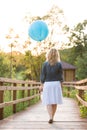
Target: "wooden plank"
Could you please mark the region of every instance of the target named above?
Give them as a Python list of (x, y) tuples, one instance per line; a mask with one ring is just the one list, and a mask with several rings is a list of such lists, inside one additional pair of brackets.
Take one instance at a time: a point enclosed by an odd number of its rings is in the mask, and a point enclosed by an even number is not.
[[(48, 124), (48, 123), (44, 121), (45, 122), (42, 122), (38, 121), (40, 122), (35, 122), (21, 121), (14, 122), (14, 120), (12, 123), (12, 121), (6, 126), (0, 126), (0, 130), (2, 129), (6, 129), (7, 130), (8, 127), (8, 129), (17, 130), (17, 129), (21, 130), (19, 129), (23, 130), (21, 129), (26, 130), (24, 129), (33, 130), (37, 130), (35, 129), (40, 130), (62, 130), (60, 129), (65, 130), (65, 129), (68, 130), (74, 130), (72, 129), (80, 130), (78, 129), (85, 130), (83, 129), (87, 130), (86, 128), (87, 124), (87, 122), (67, 122), (69, 121), (65, 122), (55, 122), (52, 124)], [(15, 124), (16, 122), (16, 126)]]
[(6, 90), (4, 91), (9, 90), (27, 90), (36, 89), (40, 87), (40, 86), (29, 87), (25, 87), (17, 86), (18, 87), (10, 86), (0, 86), (0, 91), (4, 90), (2, 91)]
[(6, 83), (10, 83), (23, 84), (36, 84), (41, 85), (41, 83), (40, 82), (32, 81), (34, 80), (29, 81), (31, 80), (27, 81), (22, 80), (18, 80), (14, 79), (16, 80), (13, 79), (0, 77), (0, 82)]
[(76, 96), (78, 100), (83, 106), (87, 107), (87, 101), (85, 101), (78, 95), (76, 95)]
[(76, 82), (77, 86), (79, 84), (83, 84), (87, 83), (87, 78)]
[(54, 119), (54, 123), (52, 124), (50, 124), (48, 123), (49, 117), (45, 106), (42, 105), (40, 101), (39, 103), (27, 108), (26, 110), (20, 112), (13, 115), (8, 118), (4, 119), (5, 120), (0, 121), (0, 130), (87, 130), (87, 119), (84, 118), (84, 119), (80, 117), (79, 108), (76, 101), (73, 99), (68, 98), (64, 98), (63, 100), (63, 104), (58, 106), (58, 108)]
[(75, 86), (76, 89), (81, 90), (87, 90), (87, 85), (85, 86)]
[[(13, 92), (13, 101), (17, 99), (17, 91), (15, 89)], [(13, 104), (13, 113), (16, 113), (16, 104)], [(16, 88), (17, 87), (17, 83), (15, 83), (12, 85)]]
[(27, 101), (36, 97), (40, 95), (41, 94), (37, 94), (29, 97), (27, 97), (20, 99), (19, 99), (12, 101), (8, 102), (0, 103), (0, 108), (2, 108), (6, 106), (8, 106), (22, 102)]

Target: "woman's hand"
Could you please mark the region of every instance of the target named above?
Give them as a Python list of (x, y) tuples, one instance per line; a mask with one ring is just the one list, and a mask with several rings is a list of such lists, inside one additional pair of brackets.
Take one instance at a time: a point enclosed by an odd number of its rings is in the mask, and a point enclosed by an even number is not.
[(63, 82), (61, 82), (61, 87), (63, 87)]
[(39, 88), (39, 92), (42, 92), (43, 90), (43, 86), (42, 84)]
[(61, 82), (61, 88), (63, 92), (63, 82)]

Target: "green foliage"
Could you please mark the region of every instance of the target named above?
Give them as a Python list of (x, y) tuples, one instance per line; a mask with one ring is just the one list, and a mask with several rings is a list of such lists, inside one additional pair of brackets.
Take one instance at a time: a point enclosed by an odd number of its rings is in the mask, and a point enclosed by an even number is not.
[(13, 114), (12, 109), (13, 111), (13, 107), (12, 106), (8, 106), (4, 108), (4, 118), (5, 118)]
[[(8, 102), (12, 100), (12, 95), (11, 97), (12, 93), (11, 91), (5, 91), (4, 94), (4, 102)], [(12, 111), (13, 107), (12, 106), (8, 106), (4, 108), (4, 117), (6, 117), (12, 115)]]
[[(71, 98), (76, 98), (77, 89), (76, 91), (74, 88), (70, 88), (70, 90), (68, 90), (68, 89), (67, 85), (66, 88), (64, 85), (63, 90), (63, 95), (64, 97), (68, 97), (68, 96)], [(69, 96), (68, 93), (68, 91), (69, 92)]]
[(35, 56), (32, 55), (30, 51), (27, 51), (25, 54), (25, 56), (23, 60), (24, 60), (24, 65), (26, 69), (23, 74), (24, 76), (25, 74), (25, 79), (26, 79), (30, 80), (28, 79), (33, 80), (39, 81), (40, 80), (40, 76), (41, 66), (45, 59), (45, 58), (44, 54), (39, 55)]
[(79, 79), (83, 79), (87, 77), (87, 68), (86, 70), (87, 64), (87, 51), (86, 51), (82, 53), (82, 58), (77, 50), (77, 52), (75, 52), (75, 47), (72, 48), (63, 50), (62, 49), (60, 53), (61, 55), (61, 60), (69, 63), (75, 66), (76, 66), (76, 77), (79, 81)]
[(86, 118), (87, 118), (87, 107), (83, 106), (80, 106), (80, 111), (81, 117)]
[(76, 98), (76, 95), (77, 91), (78, 90), (72, 89), (70, 93), (70, 98)]
[(61, 60), (69, 63), (73, 65), (74, 65), (74, 60), (75, 62), (76, 57), (74, 53), (74, 48), (68, 48), (70, 49), (65, 49), (60, 51)]
[[(63, 90), (63, 95), (64, 97), (68, 97), (76, 99), (76, 93), (79, 91), (73, 88), (69, 88), (71, 89), (68, 91), (68, 88), (67, 86), (65, 87), (64, 85)], [(87, 118), (87, 107), (80, 105), (80, 116), (84, 118)], [(87, 92), (85, 92), (84, 99), (86, 102), (87, 100)], [(69, 92), (69, 96), (68, 93), (68, 92)]]
[(4, 52), (0, 52), (0, 77), (9, 77), (10, 75), (10, 61), (8, 57)]
[[(61, 52), (61, 58), (62, 60), (67, 62), (75, 66), (76, 66), (77, 70), (76, 68), (76, 79), (83, 79), (87, 77), (87, 68), (86, 70), (87, 64), (87, 31), (86, 33), (87, 29), (87, 20), (85, 20), (81, 23), (78, 23), (74, 28), (69, 31), (70, 32), (69, 39), (69, 46), (72, 45), (72, 48), (70, 48), (62, 50), (61, 50), (60, 54)], [(66, 31), (68, 31), (67, 28)]]
[[(24, 54), (18, 54), (14, 52), (13, 51), (12, 58), (12, 78), (16, 79), (29, 80), (34, 80), (39, 81), (40, 79), (40, 73), (42, 64), (45, 60), (45, 53), (43, 53), (39, 55), (36, 56), (32, 55), (31, 51), (28, 51)], [(9, 78), (10, 76), (10, 70), (11, 72), (10, 68), (11, 70), (10, 65), (11, 64), (10, 57), (10, 53), (6, 54), (8, 53), (2, 53), (1, 51), (0, 56), (0, 77), (5, 77)]]
[(77, 74), (76, 72), (78, 79), (83, 79), (87, 77), (87, 68), (86, 70), (87, 64), (87, 52), (83, 54), (83, 58), (82, 58), (78, 56), (76, 61), (75, 64), (78, 68), (77, 69)]
[[(24, 109), (30, 105), (32, 105), (39, 101), (39, 97), (35, 97), (37, 98), (32, 99), (29, 101), (22, 102), (17, 104), (16, 107), (17, 108), (16, 111), (18, 112)], [(13, 100), (13, 91), (5, 91), (4, 94), (4, 102), (8, 102)], [(13, 106), (6, 106), (4, 109), (4, 118), (5, 118), (13, 114)], [(21, 90), (17, 91), (17, 93), (16, 98), (19, 99), (24, 98), (22, 97), (27, 97), (28, 91), (25, 91), (23, 94), (23, 90)], [(33, 93), (33, 90), (30, 90), (30, 95), (34, 94)], [(35, 89), (35, 91), (36, 91), (36, 90)]]

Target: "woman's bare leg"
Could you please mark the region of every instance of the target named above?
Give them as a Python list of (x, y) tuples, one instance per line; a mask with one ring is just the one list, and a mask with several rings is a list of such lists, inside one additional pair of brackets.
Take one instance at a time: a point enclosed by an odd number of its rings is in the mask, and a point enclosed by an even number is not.
[(57, 109), (57, 104), (53, 104), (51, 105), (47, 105), (47, 109), (50, 119), (54, 119), (53, 118)]
[(52, 117), (54, 118), (55, 113), (57, 109), (57, 104), (52, 104)]
[(53, 115), (52, 105), (47, 105), (47, 109), (50, 119), (53, 119), (52, 115)]

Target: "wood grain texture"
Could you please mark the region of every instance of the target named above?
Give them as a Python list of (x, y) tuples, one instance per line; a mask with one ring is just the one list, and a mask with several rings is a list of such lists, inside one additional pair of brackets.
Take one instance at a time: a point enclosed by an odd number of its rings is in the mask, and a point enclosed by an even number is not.
[(0, 130), (87, 130), (87, 119), (84, 119), (80, 117), (79, 108), (77, 102), (73, 99), (68, 98), (64, 98), (64, 100), (63, 104), (58, 106), (57, 112), (56, 112), (53, 124), (50, 124), (48, 123), (49, 117), (45, 106), (42, 105), (40, 101), (38, 104), (37, 104), (29, 107), (23, 111), (22, 111), (11, 116), (10, 117), (0, 121)]

